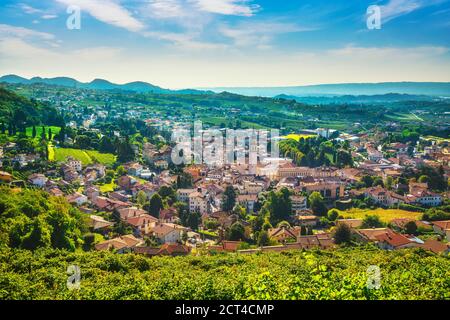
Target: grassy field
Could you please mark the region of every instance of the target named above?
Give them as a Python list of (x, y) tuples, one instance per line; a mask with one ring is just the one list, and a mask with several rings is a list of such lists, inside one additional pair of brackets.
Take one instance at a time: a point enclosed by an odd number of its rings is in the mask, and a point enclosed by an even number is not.
[(415, 114), (411, 113), (393, 113), (392, 115), (390, 114), (386, 114), (385, 116), (390, 119), (400, 121), (420, 121), (420, 122), (424, 121), (423, 119), (419, 117)]
[(116, 186), (118, 186), (113, 182), (112, 182), (108, 184), (100, 185), (98, 186), (100, 191), (103, 193), (113, 192), (114, 191)]
[(315, 137), (315, 135), (301, 134), (290, 134), (283, 137), (281, 138), (292, 139), (298, 141), (302, 138), (307, 139)]
[[(45, 129), (47, 137), (48, 139), (48, 130), (51, 129), (52, 133), (52, 139), (53, 141), (53, 137), (60, 132), (61, 128), (60, 127), (50, 126), (45, 126)], [(42, 126), (36, 126), (36, 138), (38, 138), (40, 139), (42, 132)], [(32, 127), (28, 127), (27, 126), (26, 131), (27, 136), (32, 137)]]
[(345, 218), (349, 218), (362, 219), (367, 215), (375, 215), (379, 216), (382, 221), (387, 223), (394, 219), (401, 218), (409, 218), (417, 220), (421, 217), (421, 212), (414, 212), (398, 209), (388, 209), (376, 208), (378, 209), (371, 210), (353, 209), (342, 212), (341, 213)]
[(70, 148), (54, 148), (54, 156), (50, 160), (59, 161), (65, 161), (69, 157), (80, 160), (84, 165), (88, 165), (94, 163), (96, 161), (105, 165), (110, 165), (115, 164), (116, 158), (113, 154), (101, 153), (97, 151), (87, 150), (74, 149)]

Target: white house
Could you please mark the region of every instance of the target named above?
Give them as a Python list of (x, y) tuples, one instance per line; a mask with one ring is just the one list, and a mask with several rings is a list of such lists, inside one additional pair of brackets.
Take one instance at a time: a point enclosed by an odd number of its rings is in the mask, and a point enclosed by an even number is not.
[(37, 173), (30, 175), (28, 178), (29, 182), (36, 186), (43, 188), (48, 180), (48, 179), (45, 175), (41, 174), (35, 174)]

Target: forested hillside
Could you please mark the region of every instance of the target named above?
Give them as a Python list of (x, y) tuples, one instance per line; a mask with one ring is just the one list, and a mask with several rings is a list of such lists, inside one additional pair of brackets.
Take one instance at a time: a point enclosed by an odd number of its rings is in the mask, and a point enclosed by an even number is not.
[(34, 124), (44, 124), (61, 126), (64, 123), (62, 118), (54, 107), (38, 102), (30, 100), (13, 92), (0, 87), (0, 122), (7, 125), (10, 123), (16, 125), (19, 129)]

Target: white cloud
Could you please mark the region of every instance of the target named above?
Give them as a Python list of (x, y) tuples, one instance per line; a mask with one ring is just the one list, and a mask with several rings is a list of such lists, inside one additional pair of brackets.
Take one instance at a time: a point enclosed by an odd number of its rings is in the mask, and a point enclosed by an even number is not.
[(181, 33), (159, 32), (155, 32), (145, 32), (142, 34), (146, 37), (149, 37), (170, 42), (179, 49), (194, 51), (199, 50), (222, 50), (227, 48), (227, 46), (223, 44), (207, 42), (195, 40), (196, 36), (195, 34)]
[(255, 46), (261, 48), (268, 48), (270, 42), (276, 35), (295, 32), (310, 31), (315, 29), (311, 28), (305, 28), (292, 23), (273, 22), (261, 21), (262, 22), (243, 23), (235, 27), (223, 26), (219, 29), (220, 33), (229, 38), (233, 39), (235, 45), (240, 46)]
[(0, 34), (2, 37), (6, 37), (29, 38), (36, 38), (44, 40), (52, 40), (56, 37), (54, 35), (49, 33), (41, 32), (26, 28), (22, 27), (18, 27), (4, 24), (0, 24)]
[(177, 18), (182, 17), (186, 15), (185, 4), (184, 2), (177, 0), (150, 0), (149, 4), (149, 12), (153, 17), (158, 18)]
[(260, 8), (260, 6), (256, 4), (249, 4), (250, 0), (190, 0), (197, 5), (195, 6), (200, 10), (212, 13), (227, 15), (246, 16), (253, 16)]
[(400, 16), (405, 15), (422, 8), (428, 6), (437, 4), (442, 2), (444, 0), (391, 0), (385, 5), (380, 6), (382, 23), (383, 22), (385, 23)]
[(127, 9), (120, 5), (118, 1), (112, 0), (54, 0), (60, 3), (68, 6), (73, 5), (80, 7), (82, 11), (85, 11), (98, 20), (111, 25), (129, 30), (130, 31), (137, 32), (144, 29), (144, 24), (132, 16), (132, 15)]
[(41, 18), (46, 20), (53, 19), (57, 18), (58, 16), (54, 14), (44, 14), (46, 15), (42, 15)]
[(30, 14), (41, 13), (42, 11), (43, 10), (37, 9), (29, 5), (24, 3), (20, 3), (19, 6), (25, 13)]

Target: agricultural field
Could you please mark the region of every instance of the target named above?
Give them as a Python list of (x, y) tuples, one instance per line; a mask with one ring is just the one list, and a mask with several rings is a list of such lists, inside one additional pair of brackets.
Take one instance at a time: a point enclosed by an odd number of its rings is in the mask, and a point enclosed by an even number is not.
[(373, 210), (367, 209), (368, 210), (358, 209), (351, 209), (340, 213), (346, 218), (363, 219), (367, 215), (376, 215), (380, 217), (380, 220), (388, 224), (391, 220), (399, 218), (408, 218), (416, 220), (420, 219), (422, 213), (418, 212), (414, 212), (398, 209), (386, 209), (378, 208)]
[(88, 165), (97, 162), (106, 165), (112, 165), (116, 162), (116, 157), (112, 154), (105, 153), (101, 153), (97, 151), (90, 150), (86, 150), (67, 148), (54, 148), (53, 153), (54, 151), (53, 161), (58, 161), (56, 162), (65, 161), (69, 157), (80, 160), (84, 165)]
[[(180, 257), (158, 257), (148, 258), (133, 254), (115, 254), (111, 252), (90, 252), (44, 249), (34, 251), (7, 249), (0, 249), (0, 285), (0, 299), (77, 299), (88, 300), (141, 299), (186, 300), (207, 299), (226, 300), (247, 299), (268, 300), (272, 299), (301, 300), (307, 299), (326, 300), (427, 299), (450, 299), (450, 279), (449, 258), (418, 249), (406, 249), (395, 251), (384, 251), (371, 246), (354, 248), (343, 248), (332, 251), (292, 251), (283, 253), (241, 254), (223, 254)], [(79, 290), (67, 290), (67, 266), (72, 264), (80, 267), (82, 278)], [(377, 291), (367, 288), (367, 269), (373, 265), (379, 266), (381, 273), (381, 286)]]
[(301, 134), (289, 134), (281, 138), (290, 139), (292, 139), (298, 142), (301, 138), (306, 139), (312, 138), (316, 136), (315, 135)]

